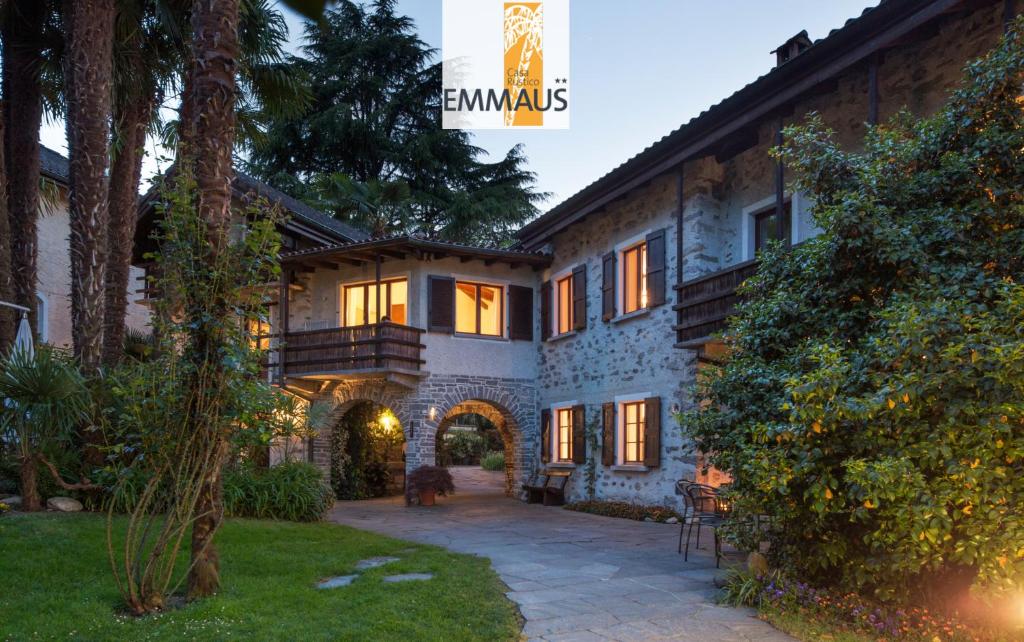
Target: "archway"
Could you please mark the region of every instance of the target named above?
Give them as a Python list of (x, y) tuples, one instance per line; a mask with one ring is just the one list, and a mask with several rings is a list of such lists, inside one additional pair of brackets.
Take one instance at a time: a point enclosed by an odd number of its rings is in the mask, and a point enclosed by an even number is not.
[[(435, 432), (435, 456), (440, 460), (444, 449), (440, 444), (450, 429), (460, 419), (468, 416), (481, 418), (496, 429), (500, 437), (504, 452), (505, 492), (506, 496), (514, 496), (516, 491), (516, 482), (519, 476), (522, 459), (521, 455), (522, 443), (520, 427), (515, 417), (508, 411), (495, 402), (477, 399), (469, 399), (455, 404), (442, 415)], [(437, 461), (438, 465), (442, 465), (443, 461)]]
[(403, 427), (393, 409), (370, 400), (359, 400), (346, 403), (343, 412), (335, 414), (336, 420), (332, 426), (329, 445), (329, 468), (331, 485), (338, 499), (347, 500), (374, 498), (402, 494), (405, 484), (405, 450), (406, 442)]

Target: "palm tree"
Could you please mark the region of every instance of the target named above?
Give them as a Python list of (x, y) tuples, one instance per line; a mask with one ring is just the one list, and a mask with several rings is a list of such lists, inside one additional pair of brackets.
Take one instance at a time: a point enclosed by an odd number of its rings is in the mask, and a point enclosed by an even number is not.
[[(193, 170), (197, 188), (196, 201), (199, 216), (208, 228), (211, 241), (208, 251), (210, 262), (214, 262), (227, 245), (231, 198), (230, 186), (233, 176), (232, 157), (235, 135), (236, 77), (238, 54), (239, 0), (199, 0), (194, 6), (192, 16), (192, 63), (186, 79), (180, 120), (178, 159)], [(219, 589), (219, 560), (213, 538), (223, 518), (221, 472), (228, 445), (216, 426), (197, 409), (204, 408), (203, 398), (223, 379), (223, 363), (218, 354), (224, 343), (221, 331), (232, 310), (223, 302), (216, 302), (210, 318), (196, 323), (190, 337), (191, 349), (205, 377), (205, 383), (198, 375), (190, 387), (194, 399), (190, 419), (197, 435), (214, 459), (202, 483), (192, 530), (191, 549), (192, 557), (187, 590), (190, 598), (212, 595)]]
[(69, 195), (71, 274), (72, 332), (74, 352), (84, 372), (94, 372), (101, 364), (102, 350), (109, 186), (108, 175), (114, 21), (116, 10), (115, 0), (80, 0), (65, 3), (67, 31), (66, 80), (67, 113), (66, 117), (69, 147)]

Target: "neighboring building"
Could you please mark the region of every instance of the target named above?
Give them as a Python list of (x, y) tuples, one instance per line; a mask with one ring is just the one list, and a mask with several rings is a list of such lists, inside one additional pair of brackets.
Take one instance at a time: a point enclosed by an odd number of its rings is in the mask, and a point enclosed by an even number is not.
[[(68, 159), (57, 152), (41, 146), (41, 210), (37, 225), (38, 250), (37, 265), (37, 309), (38, 313), (37, 340), (61, 348), (72, 348), (70, 238), (69, 204), (68, 200), (69, 178)], [(138, 297), (134, 290), (140, 287), (141, 270), (133, 267), (130, 274), (126, 324), (130, 327), (146, 333), (149, 317), (148, 308), (135, 302)]]
[[(816, 234), (805, 197), (786, 188), (785, 173), (767, 154), (781, 128), (816, 110), (844, 144), (856, 148), (868, 123), (886, 119), (904, 106), (919, 115), (934, 112), (959, 80), (963, 64), (992, 48), (1015, 11), (1013, 0), (886, 0), (814, 44), (802, 32), (776, 50), (777, 67), (627, 161), (521, 230), (517, 251), (479, 249), (406, 237), (341, 244), (285, 254), (281, 305), (271, 323), (278, 329), (286, 319), (284, 355), (277, 351), (273, 377), (287, 389), (308, 399), (333, 402), (338, 418), (360, 400), (391, 408), (406, 435), (407, 469), (434, 461), (436, 438), (463, 413), (478, 413), (495, 422), (506, 437), (509, 493), (541, 466), (576, 469), (589, 453), (597, 459), (595, 492), (599, 497), (651, 503), (672, 503), (675, 480), (700, 476), (696, 454), (683, 437), (673, 413), (693, 407), (697, 369), (721, 355), (722, 345), (714, 339), (736, 301), (735, 287), (756, 270), (756, 251), (772, 237), (796, 243)], [(312, 459), (327, 469), (331, 437), (327, 431), (313, 442)], [(581, 470), (569, 481), (570, 498), (587, 493)], [(594, 426), (599, 436), (597, 449), (589, 446), (583, 426)]]

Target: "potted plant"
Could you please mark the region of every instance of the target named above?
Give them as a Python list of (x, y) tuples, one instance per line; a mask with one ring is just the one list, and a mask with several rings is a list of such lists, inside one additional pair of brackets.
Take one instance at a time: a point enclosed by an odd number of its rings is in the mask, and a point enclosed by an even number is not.
[(435, 502), (435, 495), (445, 496), (455, 490), (452, 478), (448, 470), (443, 467), (427, 465), (423, 465), (412, 471), (408, 477), (406, 487), (406, 502), (411, 505), (413, 498), (418, 498), (420, 505), (425, 506), (433, 506)]

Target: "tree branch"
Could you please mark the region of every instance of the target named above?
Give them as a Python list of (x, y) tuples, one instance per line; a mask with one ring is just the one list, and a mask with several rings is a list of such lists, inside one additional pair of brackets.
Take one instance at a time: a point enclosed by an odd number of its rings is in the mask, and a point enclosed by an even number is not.
[(103, 486), (90, 482), (87, 478), (82, 477), (80, 483), (69, 483), (64, 480), (56, 469), (55, 465), (48, 460), (41, 454), (36, 454), (37, 459), (47, 467), (58, 485), (65, 490), (102, 490)]

